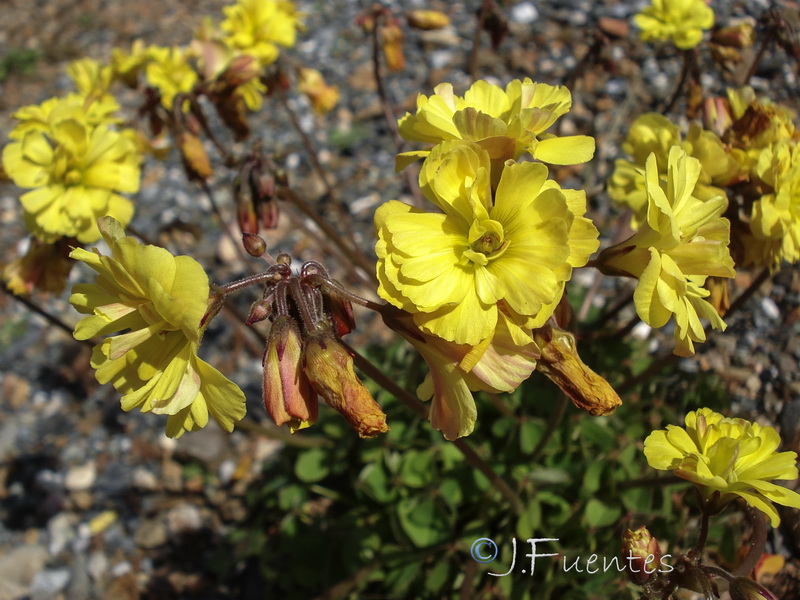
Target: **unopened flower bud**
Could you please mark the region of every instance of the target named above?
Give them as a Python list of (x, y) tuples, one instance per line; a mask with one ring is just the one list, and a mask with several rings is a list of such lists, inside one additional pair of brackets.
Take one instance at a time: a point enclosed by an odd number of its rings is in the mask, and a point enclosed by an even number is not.
[(439, 11), (433, 10), (416, 9), (407, 13), (407, 19), (410, 26), (422, 30), (434, 30), (446, 27), (451, 23), (447, 15)]
[(242, 185), (238, 177), (234, 182), (234, 197), (236, 201), (237, 219), (240, 230), (243, 234), (257, 234), (259, 230), (258, 219), (256, 213), (251, 191), (249, 186)]
[(278, 315), (272, 325), (264, 358), (263, 395), (265, 407), (270, 416), (279, 427), (287, 423), (291, 432), (308, 427), (316, 422), (318, 410), (317, 398), (307, 379), (302, 366), (302, 341), (299, 327), (292, 318), (286, 315)]
[(328, 113), (335, 107), (339, 100), (340, 94), (337, 86), (331, 86), (327, 84), (319, 71), (315, 69), (303, 68), (299, 71), (298, 91), (304, 94), (308, 97), (313, 109), (316, 114), (320, 115)]
[(768, 590), (754, 581), (744, 577), (736, 577), (730, 584), (729, 591), (731, 600), (778, 600), (777, 597)]
[(272, 309), (272, 303), (262, 299), (255, 302), (251, 305), (251, 309), (245, 324), (248, 326), (266, 319), (270, 316)]
[(331, 293), (325, 294), (327, 311), (331, 318), (336, 335), (341, 337), (354, 330), (356, 326), (352, 308), (352, 303), (346, 299)]
[(205, 181), (213, 174), (212, 168), (201, 139), (193, 134), (185, 131), (178, 134), (177, 139), (185, 170), (189, 179)]
[(558, 386), (573, 402), (576, 406), (596, 416), (607, 415), (614, 411), (623, 402), (607, 381), (584, 364), (577, 352), (574, 336), (553, 326), (549, 325), (534, 331), (534, 340), (541, 350), (541, 355), (536, 367), (540, 371)]
[(403, 52), (403, 48), (404, 34), (398, 23), (394, 19), (390, 19), (384, 26), (381, 31), (383, 50), (386, 61), (387, 68), (391, 71), (399, 71), (405, 69), (405, 60)]
[(232, 59), (219, 78), (232, 87), (236, 87), (245, 83), (253, 79), (259, 75), (261, 68), (256, 58), (250, 55), (240, 55)]
[(755, 29), (751, 23), (743, 22), (733, 26), (723, 27), (713, 32), (710, 40), (715, 44), (732, 48), (741, 49), (752, 47), (755, 42)]
[(627, 530), (622, 539), (622, 556), (626, 563), (626, 569), (629, 578), (634, 584), (642, 585), (651, 578), (652, 574), (658, 571), (661, 558), (661, 552), (657, 541), (644, 525), (635, 530)]
[(266, 241), (257, 234), (247, 233), (242, 233), (243, 241), (243, 245), (248, 254), (257, 258), (262, 256), (266, 251)]
[(329, 405), (340, 413), (362, 438), (370, 438), (390, 430), (386, 423), (386, 416), (354, 372), (353, 359), (345, 348), (330, 334), (318, 334), (307, 340), (304, 355), (304, 371), (313, 388)]

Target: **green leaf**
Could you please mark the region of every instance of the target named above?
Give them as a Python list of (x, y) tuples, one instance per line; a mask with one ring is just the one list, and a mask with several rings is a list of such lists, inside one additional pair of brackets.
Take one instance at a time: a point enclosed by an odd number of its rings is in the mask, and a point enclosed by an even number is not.
[(413, 488), (419, 488), (424, 487), (430, 483), (433, 479), (431, 451), (419, 451), (411, 450), (406, 452), (403, 458), (400, 470), (400, 476), (404, 484)]
[(329, 474), (329, 467), (327, 463), (329, 456), (328, 452), (319, 448), (313, 448), (300, 454), (295, 464), (295, 474), (300, 480), (308, 483), (321, 481)]
[(591, 497), (593, 495), (600, 489), (603, 472), (608, 463), (604, 461), (598, 461), (591, 463), (584, 474), (582, 486), (582, 491), (587, 497)]
[(365, 466), (359, 475), (359, 479), (366, 494), (381, 503), (387, 503), (393, 500), (396, 496), (396, 491), (390, 487), (390, 480), (383, 467), (380, 463), (373, 463)]
[(520, 449), (523, 454), (530, 455), (536, 447), (544, 432), (544, 425), (537, 421), (529, 420), (521, 422), (519, 435)]
[(594, 498), (589, 500), (584, 511), (584, 517), (587, 525), (591, 527), (606, 527), (612, 525), (620, 517), (622, 510), (618, 507), (612, 507)]
[(607, 417), (591, 417), (580, 420), (581, 438), (589, 442), (601, 450), (606, 451), (616, 446), (616, 435), (605, 425)]
[(449, 527), (450, 516), (442, 506), (432, 498), (414, 497), (401, 500), (397, 506), (397, 515), (402, 529), (416, 547), (427, 547), (443, 541), (449, 536)]

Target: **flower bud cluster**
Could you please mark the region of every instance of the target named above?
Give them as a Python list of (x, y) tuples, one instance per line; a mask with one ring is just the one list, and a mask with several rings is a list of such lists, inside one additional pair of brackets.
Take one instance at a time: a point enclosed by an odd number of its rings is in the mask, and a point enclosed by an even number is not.
[(311, 426), (318, 418), (318, 397), (340, 413), (362, 438), (369, 438), (388, 431), (386, 416), (355, 373), (353, 358), (338, 336), (351, 332), (355, 326), (350, 303), (338, 283), (330, 279), (323, 266), (315, 262), (305, 262), (298, 275), (291, 272), (289, 255), (282, 254), (267, 272), (268, 284), (261, 299), (253, 304), (246, 324), (271, 319), (271, 328), (263, 358), (263, 397), (266, 410), (277, 425), (287, 425), (292, 432)]

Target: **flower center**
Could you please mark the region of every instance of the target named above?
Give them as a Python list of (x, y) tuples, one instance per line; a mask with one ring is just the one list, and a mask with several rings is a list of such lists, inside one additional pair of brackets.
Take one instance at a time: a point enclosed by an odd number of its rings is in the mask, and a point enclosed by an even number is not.
[(80, 183), (82, 178), (80, 170), (75, 169), (71, 169), (64, 175), (64, 182), (68, 185), (76, 185)]
[(500, 222), (488, 219), (474, 221), (470, 228), (468, 239), (470, 245), (469, 249), (465, 250), (464, 255), (472, 261), (480, 265), (486, 265), (489, 261), (494, 259), (501, 255), (509, 245), (505, 242), (503, 228)]

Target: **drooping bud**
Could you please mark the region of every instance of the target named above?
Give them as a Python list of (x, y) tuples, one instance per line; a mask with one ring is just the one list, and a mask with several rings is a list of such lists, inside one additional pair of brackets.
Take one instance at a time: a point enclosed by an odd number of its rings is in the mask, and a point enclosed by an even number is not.
[(252, 192), (249, 185), (243, 185), (240, 175), (234, 179), (233, 186), (233, 193), (236, 203), (237, 219), (240, 230), (243, 234), (258, 234), (259, 228), (258, 219), (253, 201)]
[(730, 303), (728, 287), (728, 279), (719, 277), (709, 277), (706, 281), (705, 286), (710, 292), (710, 296), (706, 299), (715, 309), (720, 316), (724, 317), (730, 307)]
[(755, 42), (755, 29), (751, 23), (743, 22), (736, 25), (720, 28), (713, 32), (711, 38), (712, 43), (732, 48), (742, 49), (752, 47)]
[(622, 539), (622, 556), (626, 563), (626, 571), (631, 582), (641, 585), (648, 581), (654, 573), (658, 572), (661, 559), (661, 552), (657, 541), (644, 525), (635, 530), (627, 530)]
[(446, 27), (451, 23), (447, 15), (439, 11), (433, 10), (416, 9), (407, 13), (407, 19), (410, 26), (422, 30), (434, 30)]
[(190, 180), (195, 180), (206, 181), (213, 173), (212, 168), (201, 139), (192, 133), (185, 131), (177, 135), (178, 146), (180, 151), (186, 173)]
[(260, 74), (261, 68), (256, 58), (250, 55), (242, 55), (232, 58), (224, 70), (220, 75), (219, 79), (229, 86), (234, 88), (248, 82), (256, 77)]
[(325, 114), (329, 112), (335, 107), (339, 100), (340, 96), (339, 91), (337, 86), (331, 86), (326, 83), (321, 73), (317, 69), (303, 68), (299, 71), (298, 91), (304, 94), (308, 97), (314, 112), (319, 115)]
[(30, 294), (35, 289), (40, 292), (60, 294), (63, 290), (72, 267), (75, 261), (69, 258), (70, 246), (80, 246), (77, 240), (63, 238), (49, 245), (34, 238), (25, 255), (14, 260), (2, 267), (2, 278), (9, 290), (18, 295)]
[(405, 60), (403, 52), (403, 48), (404, 34), (397, 21), (392, 18), (387, 18), (387, 21), (381, 30), (382, 44), (388, 70), (393, 71), (402, 71), (405, 67)]
[(370, 438), (390, 430), (386, 423), (386, 415), (354, 372), (352, 357), (333, 335), (324, 333), (314, 335), (307, 340), (303, 358), (304, 370), (313, 388), (329, 405), (340, 413), (362, 438)]
[(337, 296), (333, 294), (325, 294), (328, 305), (329, 313), (331, 317), (336, 335), (341, 337), (354, 330), (356, 326), (352, 308), (352, 303), (348, 300)]
[(752, 580), (744, 577), (736, 577), (730, 584), (729, 591), (731, 600), (778, 600), (778, 598), (768, 590), (759, 584)]
[(270, 416), (279, 427), (287, 423), (291, 432), (308, 427), (317, 421), (318, 405), (316, 394), (311, 387), (303, 369), (302, 342), (299, 327), (292, 318), (286, 315), (278, 315), (273, 322), (264, 356), (263, 395), (265, 407)]
[(607, 415), (614, 411), (623, 402), (607, 381), (584, 364), (577, 352), (574, 335), (548, 324), (547, 326), (533, 331), (533, 339), (542, 351), (536, 368), (540, 371), (558, 386), (573, 402), (576, 406), (596, 416)]
[(269, 317), (272, 311), (272, 302), (262, 299), (256, 301), (251, 305), (251, 309), (245, 324), (249, 326), (257, 322), (261, 322)]
[(242, 233), (243, 245), (248, 254), (256, 258), (262, 257), (266, 250), (266, 241), (257, 234), (247, 233)]

